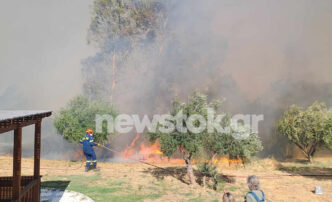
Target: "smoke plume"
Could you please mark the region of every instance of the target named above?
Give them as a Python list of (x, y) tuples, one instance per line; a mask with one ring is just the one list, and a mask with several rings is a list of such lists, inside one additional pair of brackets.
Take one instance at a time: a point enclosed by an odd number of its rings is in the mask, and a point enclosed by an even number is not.
[[(86, 31), (89, 25), (90, 18), (89, 7), (93, 0), (78, 0), (68, 1), (64, 0), (54, 1), (48, 1), (38, 0), (28, 1), (6, 0), (0, 2), (0, 28), (1, 32), (0, 43), (0, 109), (43, 109), (52, 110), (54, 113), (62, 107), (74, 96), (81, 93), (82, 80), (80, 68), (81, 59), (87, 57), (95, 51), (86, 44)], [(43, 158), (56, 159), (69, 159), (73, 153), (77, 148), (77, 146), (66, 141), (55, 131), (52, 118), (46, 118), (42, 123), (42, 150), (41, 154)], [(33, 156), (34, 126), (23, 128), (23, 150), (22, 155), (25, 157)], [(12, 133), (0, 134), (0, 153), (7, 153), (12, 152), (13, 137)]]
[[(266, 1), (262, 0), (246, 1), (222, 1), (218, 0), (204, 1), (173, 1), (167, 14), (165, 36), (150, 38), (146, 35), (147, 45), (134, 47), (130, 54), (122, 64), (117, 66), (116, 86), (114, 91), (113, 102), (120, 112), (146, 114), (163, 113), (168, 112), (171, 99), (177, 96), (184, 100), (196, 89), (208, 94), (212, 98), (225, 97), (227, 100), (222, 109), (231, 113), (243, 113), (264, 114), (266, 120), (260, 124), (260, 136), (263, 141), (265, 148), (263, 155), (271, 155), (282, 156), (287, 142), (284, 138), (275, 136), (274, 125), (286, 107), (292, 104), (307, 106), (316, 100), (326, 102), (330, 107), (332, 103), (331, 88), (332, 59), (328, 56), (332, 51), (332, 24), (330, 20), (332, 16), (332, 2), (327, 0), (319, 1)], [(112, 80), (112, 76), (106, 72), (99, 72), (103, 79), (105, 91), (109, 97)], [(94, 68), (93, 63), (84, 67), (82, 73), (89, 74), (92, 70), (98, 72), (98, 68)], [(111, 60), (105, 60), (103, 64), (111, 68)], [(128, 138), (124, 138), (119, 142), (126, 142)]]
[[(176, 96), (184, 100), (195, 90), (199, 90), (214, 98), (226, 97), (223, 110), (232, 113), (245, 113), (264, 114), (266, 120), (260, 124), (260, 134), (265, 148), (262, 155), (283, 155), (282, 147), (287, 144), (286, 140), (274, 135), (274, 123), (289, 104), (306, 106), (317, 100), (326, 102), (331, 108), (332, 102), (331, 64), (332, 40), (332, 2), (328, 0), (313, 1), (309, 0), (298, 1), (234, 0), (185, 0), (171, 2), (165, 25), (166, 34), (160, 37), (147, 34), (145, 45), (134, 48), (122, 63), (117, 66), (116, 85), (112, 96), (114, 105), (120, 113), (150, 114), (167, 112), (172, 98)], [(80, 93), (92, 71), (101, 86), (97, 89), (110, 97), (112, 78), (110, 71), (105, 73), (92, 62), (85, 60), (82, 68), (80, 61), (93, 54), (92, 58), (110, 69), (112, 61), (101, 57), (104, 53), (86, 45), (86, 38), (91, 16), (88, 8), (93, 0), (53, 1), (36, 0), (27, 2), (8, 1), (0, 1), (0, 28), (2, 34), (0, 40), (0, 109), (49, 109), (56, 111), (66, 104), (72, 97)], [(56, 134), (51, 119), (43, 121), (43, 130), (43, 156), (49, 158), (65, 158), (59, 151), (72, 151), (76, 146), (64, 141), (60, 135)], [(24, 131), (24, 155), (31, 155), (30, 146), (33, 134), (32, 128), (28, 128)], [(2, 133), (0, 152), (9, 152), (12, 144), (12, 135)], [(125, 145), (128, 141), (129, 137), (120, 137), (115, 141)], [(61, 149), (51, 145), (61, 145)]]

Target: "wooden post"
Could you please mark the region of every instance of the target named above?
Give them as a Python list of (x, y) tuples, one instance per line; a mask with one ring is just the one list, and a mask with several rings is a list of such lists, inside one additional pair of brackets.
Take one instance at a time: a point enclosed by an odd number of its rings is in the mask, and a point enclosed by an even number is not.
[(21, 189), (21, 163), (22, 143), (22, 127), (18, 127), (18, 128), (14, 130), (14, 140), (13, 159), (13, 197), (14, 201), (19, 201), (20, 197)]
[(38, 183), (33, 199), (34, 197), (34, 201), (39, 202), (40, 200), (40, 158), (41, 140), (41, 119), (39, 119), (35, 125), (35, 129), (34, 148), (34, 179), (38, 179)]

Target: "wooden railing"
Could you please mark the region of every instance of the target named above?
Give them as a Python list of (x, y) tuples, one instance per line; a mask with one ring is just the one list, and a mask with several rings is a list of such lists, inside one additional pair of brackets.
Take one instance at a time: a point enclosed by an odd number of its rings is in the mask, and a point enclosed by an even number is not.
[(39, 187), (39, 183), (40, 179), (34, 179), (22, 190), (21, 194), (20, 201), (25, 202), (35, 202), (39, 201), (40, 193), (39, 195), (40, 190)]
[[(19, 201), (28, 202), (35, 202), (40, 201), (40, 178), (36, 179), (32, 176), (22, 176), (21, 183), (22, 190), (21, 192)], [(13, 200), (13, 192), (12, 177), (0, 177), (0, 200), (9, 201)]]

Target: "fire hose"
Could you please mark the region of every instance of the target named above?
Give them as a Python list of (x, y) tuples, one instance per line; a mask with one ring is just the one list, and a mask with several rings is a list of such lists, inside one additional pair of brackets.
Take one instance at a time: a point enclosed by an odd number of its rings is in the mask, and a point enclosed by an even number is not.
[[(265, 176), (258, 176), (259, 178), (264, 179), (278, 179), (281, 177), (294, 177), (298, 176), (311, 177), (332, 177), (332, 174), (279, 174), (281, 175)], [(161, 169), (165, 171), (173, 174), (173, 172), (167, 169), (142, 160), (129, 157), (122, 157), (133, 161), (134, 161), (151, 166), (157, 168)], [(79, 167), (70, 169), (66, 168), (62, 168), (46, 167), (40, 167), (40, 169), (44, 169), (61, 170), (76, 170), (81, 169), (84, 163), (84, 161), (82, 158), (81, 164)], [(227, 179), (232, 178), (246, 178), (249, 176), (237, 175), (222, 175), (222, 177)], [(101, 144), (100, 146), (105, 149), (111, 152), (121, 155), (123, 153), (118, 151), (107, 147)], [(25, 168), (31, 168), (29, 167), (22, 167)], [(6, 169), (4, 170), (8, 170), (10, 169)]]
[[(162, 169), (168, 172), (172, 172), (166, 169), (150, 163), (146, 162), (142, 160), (137, 159), (129, 157), (123, 157), (140, 163), (141, 163), (151, 166), (161, 169)], [(61, 170), (77, 170), (81, 168), (82, 168), (83, 164), (84, 164), (84, 160), (82, 158), (81, 165), (78, 167), (70, 169), (66, 168), (62, 168), (46, 167), (40, 167), (40, 169), (44, 169)], [(114, 153), (122, 155), (121, 154), (121, 152), (115, 150), (107, 147), (101, 144), (100, 146), (105, 149)], [(24, 168), (31, 168), (29, 167), (21, 167)], [(9, 170), (11, 169), (6, 169), (5, 167), (5, 170)]]
[[(137, 159), (129, 157), (125, 157), (123, 158), (127, 158), (127, 159), (135, 161), (141, 163), (151, 166), (164, 170), (168, 172), (172, 172), (166, 169), (150, 163), (146, 162), (142, 160)], [(103, 145), (100, 146), (103, 147), (105, 149), (114, 153), (120, 154), (121, 156), (121, 152), (115, 150), (107, 147)]]

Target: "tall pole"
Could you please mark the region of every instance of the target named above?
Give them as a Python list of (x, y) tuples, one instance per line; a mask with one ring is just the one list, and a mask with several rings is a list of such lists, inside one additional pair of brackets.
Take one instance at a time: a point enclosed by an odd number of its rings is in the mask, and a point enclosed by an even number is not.
[(14, 140), (13, 159), (13, 199), (17, 201), (19, 201), (21, 192), (21, 163), (22, 143), (22, 127), (19, 126), (18, 128), (14, 130)]
[(38, 119), (36, 124), (35, 125), (35, 130), (34, 149), (34, 179), (37, 179), (38, 181), (38, 185), (34, 195), (34, 201), (39, 202), (40, 200), (40, 158), (41, 140), (41, 119)]

